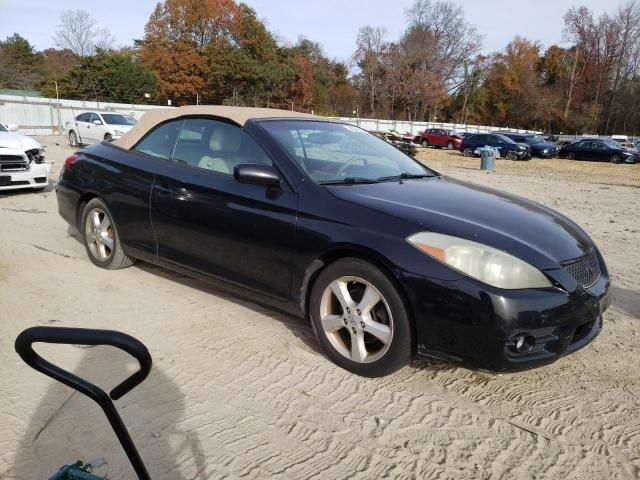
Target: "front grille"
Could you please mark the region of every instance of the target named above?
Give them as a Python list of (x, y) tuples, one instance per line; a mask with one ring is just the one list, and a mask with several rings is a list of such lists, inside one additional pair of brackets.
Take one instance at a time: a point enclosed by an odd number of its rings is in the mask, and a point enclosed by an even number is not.
[(568, 273), (572, 275), (575, 280), (584, 288), (590, 288), (599, 278), (601, 273), (597, 257), (594, 249), (591, 249), (589, 253), (577, 259), (562, 263), (563, 266)]
[(0, 155), (0, 171), (23, 171), (29, 169), (29, 160), (23, 156), (17, 155)]

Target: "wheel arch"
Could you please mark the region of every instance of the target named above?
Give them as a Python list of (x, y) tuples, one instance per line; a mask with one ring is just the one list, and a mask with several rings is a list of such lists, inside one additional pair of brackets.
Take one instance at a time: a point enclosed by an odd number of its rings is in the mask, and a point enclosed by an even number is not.
[(412, 356), (416, 351), (416, 340), (415, 322), (408, 296), (402, 286), (395, 267), (391, 261), (376, 251), (360, 245), (350, 244), (341, 244), (334, 246), (311, 261), (305, 270), (304, 277), (301, 284), (299, 297), (300, 301), (300, 307), (305, 318), (310, 321), (309, 314), (309, 306), (313, 286), (319, 275), (325, 268), (338, 260), (345, 258), (357, 258), (372, 264), (381, 270), (386, 275), (396, 288), (402, 300), (405, 307), (411, 328), (412, 342)]
[(83, 193), (80, 197), (77, 204), (76, 209), (76, 226), (80, 231), (82, 228), (81, 222), (82, 220), (82, 216), (84, 209), (88, 202), (94, 198), (100, 198), (98, 194), (92, 191), (88, 191)]

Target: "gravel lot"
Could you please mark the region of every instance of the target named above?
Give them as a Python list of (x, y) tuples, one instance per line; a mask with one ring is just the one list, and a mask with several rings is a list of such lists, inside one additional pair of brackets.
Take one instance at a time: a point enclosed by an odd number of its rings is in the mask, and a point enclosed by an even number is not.
[[(82, 326), (123, 330), (141, 339), (151, 351), (155, 364), (149, 379), (117, 404), (154, 479), (269, 478), (415, 478), (508, 479), (512, 478), (627, 479), (640, 477), (640, 255), (637, 250), (640, 230), (640, 166), (545, 160), (518, 162), (499, 160), (496, 173), (479, 172), (479, 159), (466, 159), (455, 153), (429, 149), (420, 151), (420, 159), (445, 174), (527, 196), (569, 215), (591, 234), (607, 259), (614, 284), (614, 304), (606, 314), (604, 331), (592, 345), (548, 367), (517, 374), (493, 375), (421, 360), (384, 379), (362, 379), (337, 368), (318, 352), (309, 326), (304, 322), (142, 262), (123, 271), (103, 271), (90, 264), (78, 236), (58, 215), (54, 192), (0, 194), (0, 479), (46, 479), (61, 465), (80, 459), (102, 464), (95, 473), (115, 479), (135, 478), (101, 411), (89, 400), (23, 365), (12, 349), (17, 333), (32, 325)], [(67, 368), (111, 388), (135, 366), (113, 348), (42, 347), (38, 350)], [(43, 137), (49, 159), (54, 160), (53, 179), (70, 150), (58, 137)]]

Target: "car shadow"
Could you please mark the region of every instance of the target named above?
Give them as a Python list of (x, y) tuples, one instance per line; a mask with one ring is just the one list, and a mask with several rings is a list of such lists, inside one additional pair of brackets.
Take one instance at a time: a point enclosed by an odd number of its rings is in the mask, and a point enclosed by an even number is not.
[(640, 292), (614, 285), (613, 288), (613, 306), (630, 316), (640, 318)]
[(210, 283), (142, 261), (137, 261), (135, 266), (146, 272), (197, 290), (235, 304), (243, 308), (251, 310), (258, 314), (267, 316), (279, 322), (286, 327), (312, 352), (323, 355), (317, 342), (312, 327), (308, 320), (296, 316), (270, 305), (261, 303), (251, 296), (249, 292), (242, 291), (231, 285), (227, 286), (221, 282)]
[[(29, 415), (30, 421), (25, 431), (16, 432), (21, 438), (12, 465), (4, 478), (31, 480), (50, 478), (61, 466), (75, 463), (79, 459), (94, 466), (94, 475), (107, 478), (137, 478), (122, 448), (101, 409), (92, 400), (52, 379), (45, 393), (33, 392), (41, 401)], [(152, 478), (169, 478), (182, 479), (181, 471), (190, 470), (189, 479), (206, 480), (204, 457), (196, 431), (182, 431), (177, 426), (185, 417), (185, 398), (179, 387), (156, 364), (144, 382), (115, 403), (124, 422), (127, 427)], [(81, 357), (73, 373), (98, 385), (112, 388), (135, 369), (137, 362), (120, 350), (103, 346), (88, 347), (55, 346), (54, 348), (82, 348)], [(41, 375), (25, 366), (25, 375)], [(55, 364), (55, 355), (45, 355)]]

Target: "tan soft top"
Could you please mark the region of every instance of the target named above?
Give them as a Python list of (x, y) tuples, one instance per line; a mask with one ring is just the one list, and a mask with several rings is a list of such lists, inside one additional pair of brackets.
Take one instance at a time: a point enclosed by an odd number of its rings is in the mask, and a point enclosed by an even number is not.
[(134, 127), (120, 138), (112, 142), (123, 149), (130, 149), (151, 129), (156, 125), (165, 121), (185, 116), (196, 115), (207, 115), (225, 118), (230, 120), (242, 127), (249, 119), (264, 118), (321, 118), (313, 115), (280, 109), (203, 105), (201, 106), (186, 106), (175, 108), (162, 108), (150, 110), (144, 114)]

